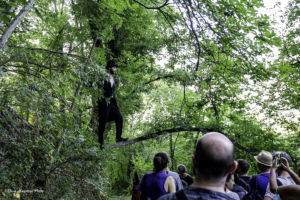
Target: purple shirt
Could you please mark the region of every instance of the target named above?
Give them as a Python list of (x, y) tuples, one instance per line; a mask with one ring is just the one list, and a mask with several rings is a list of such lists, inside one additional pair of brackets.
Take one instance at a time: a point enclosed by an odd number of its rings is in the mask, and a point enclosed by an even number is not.
[(161, 196), (167, 194), (167, 193), (164, 187), (165, 182), (168, 176), (167, 174), (160, 172), (156, 173), (145, 174), (142, 178), (142, 179), (138, 187), (138, 190), (147, 195), (151, 200), (155, 200), (159, 198)]
[[(270, 173), (262, 173), (264, 174), (259, 174), (257, 177), (257, 187), (262, 197), (264, 197), (266, 192), (267, 186), (268, 186)], [(249, 183), (250, 181), (250, 186), (252, 185), (253, 177), (251, 177)], [(277, 178), (277, 173), (276, 176)]]

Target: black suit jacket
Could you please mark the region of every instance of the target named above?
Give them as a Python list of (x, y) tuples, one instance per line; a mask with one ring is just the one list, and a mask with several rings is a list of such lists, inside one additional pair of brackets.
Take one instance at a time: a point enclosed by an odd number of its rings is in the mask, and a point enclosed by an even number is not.
[(115, 98), (115, 85), (114, 83), (112, 87), (110, 81), (104, 81), (104, 83), (103, 87), (104, 91), (103, 94), (104, 98), (108, 98), (112, 97), (110, 98)]

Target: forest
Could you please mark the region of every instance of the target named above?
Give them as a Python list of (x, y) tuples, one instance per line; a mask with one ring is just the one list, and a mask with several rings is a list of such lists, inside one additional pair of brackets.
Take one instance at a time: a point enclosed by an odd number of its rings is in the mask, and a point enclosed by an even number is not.
[[(257, 172), (253, 156), (262, 150), (270, 151), (281, 150), (290, 154), (295, 165), (300, 159), (300, 131), (299, 127), (300, 109), (300, 0), (276, 0), (272, 9), (280, 9), (272, 16), (263, 10), (266, 1), (260, 0), (34, 0), (0, 0), (0, 199), (111, 199), (131, 196), (133, 176), (136, 172), (141, 179), (143, 174), (153, 169), (153, 155), (159, 151), (167, 152), (170, 158), (169, 168), (175, 172), (178, 164), (185, 164), (189, 173), (193, 175), (191, 158), (194, 152), (196, 142), (205, 133), (215, 131), (225, 134), (234, 143), (236, 159), (242, 158), (251, 163), (250, 175)], [(129, 138), (127, 142), (116, 143), (115, 138), (116, 127), (114, 123), (107, 123), (104, 135), (104, 150), (99, 149), (98, 134), (98, 100), (104, 91), (97, 83), (107, 77), (106, 62), (113, 59), (118, 63), (116, 97), (124, 121), (123, 136)]]

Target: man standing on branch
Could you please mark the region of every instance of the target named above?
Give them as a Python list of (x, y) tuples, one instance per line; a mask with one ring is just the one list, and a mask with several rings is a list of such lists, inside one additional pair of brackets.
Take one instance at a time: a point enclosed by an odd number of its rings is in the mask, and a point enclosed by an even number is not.
[(100, 148), (103, 149), (104, 141), (103, 137), (105, 129), (106, 122), (113, 121), (115, 121), (116, 125), (116, 142), (121, 142), (126, 141), (129, 139), (127, 138), (122, 138), (123, 118), (120, 111), (116, 101), (115, 94), (115, 80), (113, 76), (116, 72), (118, 67), (115, 61), (111, 60), (107, 62), (107, 64), (106, 69), (109, 75), (108, 80), (103, 81), (103, 96), (99, 99), (98, 103), (99, 109), (99, 114), (98, 112), (99, 119), (98, 134), (99, 138)]

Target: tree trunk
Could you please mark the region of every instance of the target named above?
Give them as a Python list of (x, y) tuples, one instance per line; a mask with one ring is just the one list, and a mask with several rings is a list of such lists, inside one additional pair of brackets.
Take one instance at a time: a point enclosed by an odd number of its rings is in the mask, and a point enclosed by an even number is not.
[(169, 142), (170, 150), (170, 154), (169, 158), (170, 156), (171, 165), (169, 167), (172, 169), (170, 170), (174, 170), (174, 163), (175, 165), (174, 160), (174, 152), (175, 154), (174, 150), (173, 141), (172, 133), (170, 133), (169, 136)]
[(3, 48), (6, 43), (8, 39), (9, 38), (16, 27), (23, 19), (27, 13), (33, 5), (35, 2), (35, 0), (30, 0), (28, 4), (22, 8), (18, 15), (16, 17), (9, 25), (7, 29), (1, 37), (0, 42), (0, 51)]

